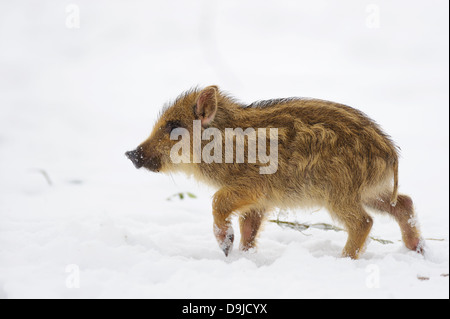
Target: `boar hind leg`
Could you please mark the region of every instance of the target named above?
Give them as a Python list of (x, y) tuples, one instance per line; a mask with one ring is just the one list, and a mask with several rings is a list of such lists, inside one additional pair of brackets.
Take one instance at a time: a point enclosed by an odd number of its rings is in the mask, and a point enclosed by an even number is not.
[(395, 218), (399, 225), (401, 230), (403, 242), (408, 249), (423, 253), (422, 241), (415, 214), (412, 200), (409, 196), (400, 194), (398, 198), (396, 206), (390, 206), (390, 194), (382, 194), (376, 198), (367, 200), (365, 204), (369, 207), (381, 212), (385, 212)]
[(240, 216), (239, 220), (241, 236), (240, 249), (244, 251), (247, 251), (251, 249), (256, 247), (256, 240), (264, 215), (262, 211), (252, 210)]
[(333, 216), (343, 223), (348, 233), (348, 239), (342, 254), (345, 257), (349, 257), (353, 259), (358, 259), (361, 253), (363, 252), (366, 241), (373, 224), (373, 220), (365, 211), (361, 205), (349, 204), (351, 205), (334, 205), (329, 208)]
[(223, 188), (214, 195), (213, 202), (214, 232), (216, 238), (220, 247), (227, 257), (232, 248), (234, 240), (234, 232), (231, 223), (231, 217), (233, 213), (247, 208), (255, 203), (254, 194), (248, 194), (240, 192), (240, 188)]

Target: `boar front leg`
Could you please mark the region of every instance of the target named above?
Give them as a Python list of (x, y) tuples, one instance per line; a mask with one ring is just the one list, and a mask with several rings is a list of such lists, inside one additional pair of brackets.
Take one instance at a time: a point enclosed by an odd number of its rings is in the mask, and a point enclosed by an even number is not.
[(251, 249), (256, 247), (256, 239), (261, 225), (263, 220), (264, 212), (256, 210), (252, 210), (248, 212), (241, 215), (239, 219), (241, 236), (240, 249), (243, 251), (247, 251)]
[(234, 240), (234, 232), (231, 223), (231, 217), (234, 212), (247, 210), (246, 209), (255, 203), (255, 194), (250, 194), (242, 192), (242, 187), (232, 188), (227, 188), (229, 187), (220, 189), (214, 196), (213, 203), (214, 233), (220, 247), (227, 257), (232, 248)]

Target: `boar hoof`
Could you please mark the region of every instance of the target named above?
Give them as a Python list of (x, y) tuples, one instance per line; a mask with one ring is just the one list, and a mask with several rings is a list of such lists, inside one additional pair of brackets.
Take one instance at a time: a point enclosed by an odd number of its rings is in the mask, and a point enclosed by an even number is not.
[(220, 248), (221, 248), (225, 255), (227, 257), (231, 251), (233, 246), (234, 238), (234, 232), (232, 227), (231, 226), (223, 227), (219, 227), (216, 225), (214, 225), (214, 232)]
[(425, 242), (423, 239), (419, 238), (415, 238), (405, 241), (405, 243), (406, 247), (411, 250), (414, 251), (419, 254), (424, 255), (425, 253)]
[(220, 243), (220, 246), (222, 249), (226, 257), (228, 257), (229, 254), (232, 249), (233, 246), (234, 236), (232, 233), (231, 235), (227, 235), (225, 239), (221, 245)]

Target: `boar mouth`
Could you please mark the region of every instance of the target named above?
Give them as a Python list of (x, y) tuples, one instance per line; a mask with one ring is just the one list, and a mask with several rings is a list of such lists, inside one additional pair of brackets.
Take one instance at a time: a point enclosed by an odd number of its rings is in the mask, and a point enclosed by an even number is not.
[(153, 172), (159, 172), (161, 168), (161, 162), (159, 158), (152, 158), (150, 159), (144, 163), (143, 167)]

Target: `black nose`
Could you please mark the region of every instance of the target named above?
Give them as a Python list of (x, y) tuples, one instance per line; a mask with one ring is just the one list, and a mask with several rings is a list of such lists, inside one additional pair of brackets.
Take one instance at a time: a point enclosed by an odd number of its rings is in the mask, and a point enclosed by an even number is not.
[(143, 152), (141, 148), (139, 148), (133, 151), (129, 151), (125, 153), (125, 154), (129, 160), (130, 159), (136, 168), (141, 168), (144, 164), (145, 163), (144, 156)]

